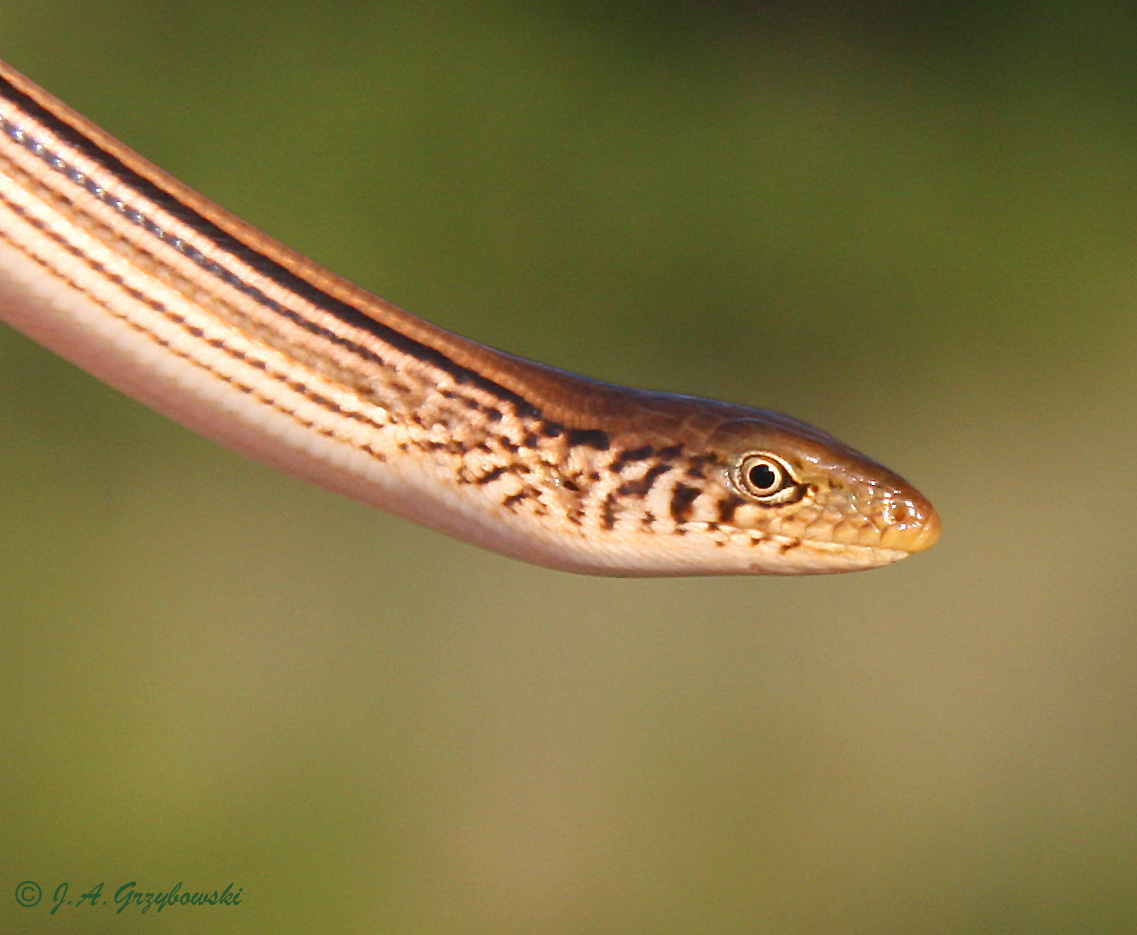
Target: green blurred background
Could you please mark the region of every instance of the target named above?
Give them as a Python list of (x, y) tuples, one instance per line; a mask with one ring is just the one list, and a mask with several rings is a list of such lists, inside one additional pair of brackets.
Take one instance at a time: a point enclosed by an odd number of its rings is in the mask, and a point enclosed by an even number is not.
[[(812, 579), (596, 580), (537, 569), (459, 544), (264, 470), (151, 414), (8, 330), (0, 330), (0, 834), (0, 928), (10, 932), (773, 933), (1131, 933), (1137, 930), (1137, 504), (1137, 15), (1130, 4), (598, 2), (482, 0), (447, 4), (4, 0), (0, 55), (162, 166), (286, 242), (420, 315), (500, 347), (601, 378), (765, 405), (817, 423), (901, 471), (939, 506), (945, 537), (932, 552), (873, 573)], [(54, 886), (114, 888), (135, 879), (141, 889), (243, 887), (241, 907), (148, 913), (69, 907), (48, 916)], [(24, 879), (44, 887), (41, 906), (22, 910), (12, 896)]]

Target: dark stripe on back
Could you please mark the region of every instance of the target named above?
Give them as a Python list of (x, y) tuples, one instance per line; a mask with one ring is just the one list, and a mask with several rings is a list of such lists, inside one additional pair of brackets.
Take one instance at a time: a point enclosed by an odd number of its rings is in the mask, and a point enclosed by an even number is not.
[[(537, 416), (540, 410), (523, 396), (458, 363), (441, 351), (424, 344), (376, 320), (347, 303), (332, 296), (232, 236), (97, 145), (1, 76), (0, 93), (50, 128), (53, 132), (141, 195), (154, 202), (203, 237), (285, 289), (292, 291), (350, 326), (371, 334), (398, 350), (449, 373), (457, 383), (473, 385), (513, 403), (523, 417)], [(283, 306), (240, 277), (164, 232), (137, 210), (124, 205), (106, 193), (101, 198), (96, 185), (58, 155), (41, 146), (32, 147), (5, 128), (7, 135), (45, 162), (147, 232), (183, 254), (202, 269), (310, 332), (382, 366), (384, 362), (373, 352), (322, 327)], [(23, 130), (9, 120), (7, 126)]]

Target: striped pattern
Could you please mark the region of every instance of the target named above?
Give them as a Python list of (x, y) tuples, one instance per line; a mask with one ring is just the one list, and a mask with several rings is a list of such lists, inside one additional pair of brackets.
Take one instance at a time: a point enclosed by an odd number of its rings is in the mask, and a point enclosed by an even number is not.
[[(107, 382), (211, 438), (298, 476), (488, 548), (553, 567), (602, 574), (794, 573), (850, 570), (890, 562), (935, 541), (939, 522), (927, 501), (897, 476), (814, 428), (763, 410), (602, 384), (495, 351), (431, 325), (348, 283), (242, 222), (162, 172), (9, 68), (0, 64), (0, 317)], [(774, 497), (749, 483), (738, 467), (757, 452), (784, 469), (785, 485)]]

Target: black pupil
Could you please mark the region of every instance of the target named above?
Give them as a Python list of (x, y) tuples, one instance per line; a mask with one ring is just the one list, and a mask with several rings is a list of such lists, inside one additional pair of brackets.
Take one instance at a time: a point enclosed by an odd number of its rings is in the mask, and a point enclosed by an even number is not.
[(778, 481), (778, 476), (772, 467), (765, 462), (756, 464), (749, 468), (748, 473), (748, 480), (755, 489), (766, 491), (774, 487)]

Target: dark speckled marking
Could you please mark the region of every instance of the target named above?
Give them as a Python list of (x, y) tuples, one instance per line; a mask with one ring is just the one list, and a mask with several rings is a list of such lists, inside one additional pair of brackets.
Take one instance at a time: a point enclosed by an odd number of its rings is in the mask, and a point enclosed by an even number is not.
[(676, 522), (683, 522), (690, 517), (693, 503), (701, 493), (699, 489), (677, 482), (673, 491), (670, 507), (671, 515)]
[(619, 487), (618, 493), (622, 495), (630, 495), (645, 496), (650, 490), (656, 480), (670, 469), (670, 466), (664, 463), (657, 463), (650, 468), (642, 478), (626, 482)]
[(498, 466), (475, 478), (477, 484), (485, 484), (491, 482), (506, 473), (506, 467)]
[(705, 470), (708, 464), (712, 464), (715, 459), (710, 456), (704, 456), (693, 459), (686, 473), (690, 477), (696, 479), (704, 479), (706, 476)]
[(570, 447), (585, 446), (601, 451), (610, 448), (610, 438), (604, 431), (596, 429), (570, 429), (567, 434), (567, 442)]
[(603, 504), (601, 519), (602, 526), (605, 530), (609, 530), (613, 529), (616, 519), (615, 507), (618, 494), (614, 491), (608, 494)]
[(622, 451), (613, 461), (611, 465), (611, 470), (618, 472), (622, 470), (627, 464), (644, 460), (652, 456), (655, 452), (654, 446), (649, 445), (645, 445), (639, 448)]
[(799, 547), (803, 544), (801, 538), (796, 538), (781, 545), (780, 550), (781, 554), (785, 554), (790, 551)]
[(729, 495), (718, 501), (718, 522), (721, 524), (728, 524), (732, 522), (737, 508), (745, 502), (742, 498), (734, 495)]

